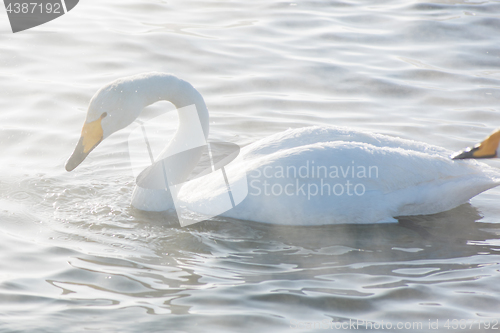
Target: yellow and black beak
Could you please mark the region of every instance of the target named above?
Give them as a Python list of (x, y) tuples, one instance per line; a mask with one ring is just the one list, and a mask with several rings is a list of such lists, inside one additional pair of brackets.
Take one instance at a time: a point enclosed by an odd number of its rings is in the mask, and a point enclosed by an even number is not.
[(100, 118), (94, 121), (89, 123), (85, 123), (82, 129), (81, 137), (77, 144), (74, 151), (66, 163), (65, 167), (68, 172), (76, 168), (87, 156), (103, 139), (103, 131), (101, 123), (102, 119), (106, 116), (105, 112)]
[(451, 156), (452, 159), (470, 159), (493, 158), (498, 157), (497, 153), (500, 143), (500, 129), (492, 134), (482, 142), (478, 144), (471, 148), (470, 147), (456, 153)]

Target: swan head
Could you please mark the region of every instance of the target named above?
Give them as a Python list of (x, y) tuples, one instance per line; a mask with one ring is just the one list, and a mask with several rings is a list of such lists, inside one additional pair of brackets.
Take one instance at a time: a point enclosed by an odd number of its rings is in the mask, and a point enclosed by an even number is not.
[(473, 147), (467, 148), (452, 155), (452, 159), (472, 159), (489, 158), (493, 158), (500, 157), (500, 129), (493, 133), (483, 141)]
[(146, 104), (141, 95), (141, 87), (133, 84), (134, 81), (129, 78), (117, 80), (101, 88), (92, 98), (89, 104), (86, 119), (81, 132), (81, 136), (76, 146), (74, 151), (66, 163), (65, 167), (67, 171), (71, 171), (79, 165), (97, 145), (113, 133), (130, 125), (139, 115)]
[(68, 172), (76, 168), (97, 145), (113, 133), (130, 125), (139, 115), (145, 107), (161, 100), (169, 101), (178, 108), (195, 104), (206, 139), (208, 135), (209, 121), (208, 111), (202, 96), (191, 84), (170, 74), (154, 72), (130, 76), (116, 80), (102, 87), (92, 98), (89, 105), (85, 122), (82, 129), (81, 136), (73, 153), (66, 163), (65, 167)]

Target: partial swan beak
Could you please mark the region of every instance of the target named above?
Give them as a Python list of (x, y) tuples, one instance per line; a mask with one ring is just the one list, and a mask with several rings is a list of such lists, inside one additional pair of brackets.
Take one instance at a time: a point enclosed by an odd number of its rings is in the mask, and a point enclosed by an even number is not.
[(479, 144), (476, 145), (472, 148), (467, 148), (452, 155), (451, 158), (455, 160), (456, 159), (472, 159), (489, 158), (493, 158), (497, 157), (497, 150), (499, 149), (500, 141), (500, 129), (492, 134)]
[(470, 147), (469, 147), (461, 151), (455, 153), (450, 157), (454, 160), (461, 159), (472, 159), (477, 157), (474, 157), (474, 153), (478, 151), (479, 149), (479, 147), (477, 146), (472, 148)]
[(76, 168), (87, 156), (103, 139), (103, 131), (101, 123), (102, 118), (104, 118), (106, 114), (104, 113), (100, 118), (95, 121), (89, 123), (85, 123), (83, 127), (81, 136), (73, 153), (70, 157), (66, 163), (65, 167), (68, 172)]

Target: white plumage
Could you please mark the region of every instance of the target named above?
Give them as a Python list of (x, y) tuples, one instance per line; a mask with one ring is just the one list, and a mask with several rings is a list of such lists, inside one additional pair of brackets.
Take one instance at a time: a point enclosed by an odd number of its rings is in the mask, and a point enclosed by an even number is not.
[[(484, 164), (473, 161), (456, 161), (449, 158), (451, 152), (435, 146), (366, 132), (334, 127), (309, 127), (288, 130), (260, 140), (243, 148), (238, 158), (224, 168), (230, 183), (247, 186), (248, 194), (243, 201), (222, 215), (239, 219), (286, 225), (322, 225), (327, 224), (395, 222), (398, 216), (429, 214), (446, 211), (466, 202), (475, 195), (500, 184), (500, 172)], [(92, 99), (80, 141), (66, 165), (68, 171), (72, 170), (107, 136), (133, 122), (144, 107), (159, 100), (169, 100), (178, 108), (194, 105), (200, 122), (195, 125), (183, 111), (179, 111), (179, 130), (158, 159), (163, 159), (183, 149), (193, 130), (200, 130), (202, 139), (208, 137), (208, 112), (202, 97), (190, 84), (171, 75), (159, 73), (149, 73), (120, 79), (100, 89)], [(216, 172), (183, 184), (178, 194), (178, 203), (190, 210), (202, 214), (227, 204), (227, 185)], [(138, 187), (133, 192), (132, 205), (142, 210), (159, 211), (175, 208), (170, 193), (164, 190)], [(201, 155), (191, 156), (173, 166), (172, 177), (178, 183), (186, 178), (196, 165)]]
[[(466, 202), (475, 195), (500, 184), (500, 172), (484, 164), (473, 161), (454, 161), (449, 158), (451, 152), (436, 146), (382, 135), (336, 127), (308, 127), (288, 130), (258, 141), (242, 149), (240, 157), (226, 168), (229, 178), (235, 181), (247, 175), (249, 184), (249, 194), (244, 201), (223, 215), (239, 219), (286, 225), (321, 225), (326, 224), (396, 222), (394, 217), (412, 215), (431, 214), (448, 210)], [(218, 200), (223, 199), (224, 185), (214, 174), (209, 177), (188, 183), (182, 188), (180, 198), (194, 210), (202, 211), (207, 202), (216, 205)], [(280, 176), (280, 169), (298, 169), (306, 165), (309, 160), (309, 177), (302, 178), (298, 175), (299, 184), (305, 183), (304, 192), (297, 193), (294, 177), (266, 177), (262, 170), (275, 171)], [(330, 184), (330, 190), (336, 184), (343, 184), (344, 194), (336, 195), (332, 190), (328, 196), (326, 184)], [(320, 171), (320, 176), (312, 177), (313, 161), (315, 167), (328, 166), (328, 175)], [(316, 195), (308, 197), (308, 187), (315, 183), (318, 189), (324, 187), (323, 196), (319, 189)], [(289, 194), (273, 195), (270, 184), (277, 184), (275, 193), (289, 185)], [(356, 195), (354, 184), (362, 184), (364, 188), (363, 195)], [(262, 183), (268, 181), (269, 196), (264, 194)], [(251, 195), (259, 192), (250, 184), (253, 180), (261, 190), (260, 195)], [(347, 195), (346, 180), (352, 184), (351, 195)], [(362, 187), (358, 185), (358, 193), (362, 192)], [(341, 188), (337, 185), (337, 194)]]

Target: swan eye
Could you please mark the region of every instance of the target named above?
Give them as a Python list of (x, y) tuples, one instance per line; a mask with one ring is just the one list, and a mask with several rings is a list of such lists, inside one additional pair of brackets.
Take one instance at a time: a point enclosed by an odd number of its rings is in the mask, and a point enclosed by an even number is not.
[(106, 117), (107, 115), (107, 114), (105, 111), (101, 116), (100, 118), (102, 119)]

